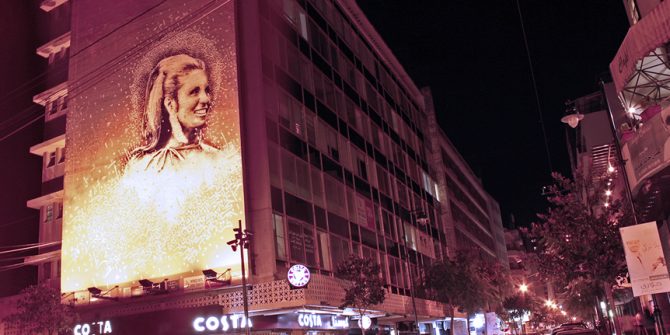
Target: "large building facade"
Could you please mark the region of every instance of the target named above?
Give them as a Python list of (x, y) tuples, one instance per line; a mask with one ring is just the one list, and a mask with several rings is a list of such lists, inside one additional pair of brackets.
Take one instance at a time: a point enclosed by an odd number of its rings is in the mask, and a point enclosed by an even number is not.
[[(670, 109), (668, 102), (670, 94), (667, 84), (670, 74), (670, 67), (667, 62), (668, 48), (670, 37), (667, 27), (670, 20), (670, 3), (654, 0), (626, 0), (624, 3), (629, 21), (630, 27), (615, 56), (610, 64), (610, 70), (613, 79), (612, 94), (607, 93), (609, 108), (616, 135), (616, 139), (620, 145), (631, 195), (636, 205), (637, 223), (655, 222), (664, 250), (670, 245), (669, 212), (670, 178), (670, 136), (668, 132)], [(660, 309), (663, 318), (656, 321), (668, 331), (669, 307), (666, 288), (658, 294), (640, 294), (639, 305), (648, 310)], [(634, 291), (643, 284), (635, 278), (632, 282)], [(638, 273), (631, 273), (631, 278), (638, 277)]]
[[(459, 335), (468, 334), (463, 317), (450, 326), (444, 318), (454, 312), (438, 302), (423, 299), (418, 290), (423, 267), (462, 250), (477, 250), (481, 257), (506, 261), (499, 208), (437, 125), (429, 92), (419, 90), (353, 1), (253, 0), (245, 1), (114, 1), (44, 1), (45, 5), (64, 11), (58, 17), (72, 23), (72, 31), (59, 35), (38, 50), (56, 65), (61, 58), (69, 60), (69, 76), (35, 97), (46, 108), (46, 140), (30, 149), (44, 158), (43, 194), (27, 203), (42, 212), (40, 240), (46, 247), (25, 262), (39, 266), (39, 279), (61, 287), (65, 302), (75, 304), (83, 320), (74, 331), (115, 329), (113, 333), (190, 334), (212, 331), (239, 332), (243, 323), (242, 264), (249, 284), (248, 307), (253, 333), (345, 332), (359, 320), (354, 310), (341, 308), (344, 283), (336, 277), (337, 265), (351, 255), (373, 259), (380, 264), (387, 293), (386, 302), (367, 311), (374, 328), (382, 332), (419, 331), (438, 335), (449, 329)], [(237, 223), (254, 235), (241, 263), (239, 249), (231, 249), (226, 242), (235, 239)], [(311, 272), (308, 286), (300, 289), (288, 283), (287, 274), (294, 265), (303, 265)]]

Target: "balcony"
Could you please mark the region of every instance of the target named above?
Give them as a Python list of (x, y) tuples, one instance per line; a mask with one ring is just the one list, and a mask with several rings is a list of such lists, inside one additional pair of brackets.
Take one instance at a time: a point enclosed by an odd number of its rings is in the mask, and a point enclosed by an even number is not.
[(68, 1), (69, 0), (43, 0), (40, 5), (40, 9), (46, 12), (48, 12)]

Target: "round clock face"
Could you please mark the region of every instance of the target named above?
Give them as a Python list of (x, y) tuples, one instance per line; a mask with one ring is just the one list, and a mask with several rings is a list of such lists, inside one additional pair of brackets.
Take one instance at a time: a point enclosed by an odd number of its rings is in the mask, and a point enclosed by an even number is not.
[(290, 284), (295, 287), (302, 287), (306, 286), (309, 282), (311, 275), (309, 269), (305, 266), (301, 264), (294, 265), (288, 270), (287, 277)]

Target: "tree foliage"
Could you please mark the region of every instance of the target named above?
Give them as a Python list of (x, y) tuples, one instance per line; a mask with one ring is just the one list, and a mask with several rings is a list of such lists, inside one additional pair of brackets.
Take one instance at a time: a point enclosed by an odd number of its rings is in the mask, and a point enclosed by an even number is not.
[(486, 271), (477, 266), (476, 258), (472, 258), (470, 254), (461, 252), (456, 255), (455, 259), (448, 259), (440, 260), (434, 263), (427, 269), (427, 273), (424, 285), (433, 299), (447, 304), (453, 307), (458, 307), (470, 313), (475, 312), (479, 309), (487, 307), (487, 303), (490, 296), (486, 289), (489, 288), (489, 282), (484, 274)]
[(529, 313), (537, 309), (539, 306), (535, 298), (532, 294), (524, 294), (523, 293), (512, 295), (507, 297), (503, 300), (502, 305), (505, 311), (504, 314), (500, 314), (507, 318), (511, 323), (515, 325), (515, 332), (516, 330), (516, 324), (515, 319), (520, 319), (525, 315), (523, 314)]
[(371, 306), (381, 304), (385, 299), (385, 293), (379, 264), (368, 258), (361, 258), (352, 256), (337, 266), (337, 272), (340, 277), (348, 281), (345, 291), (345, 296), (341, 307), (351, 307), (357, 310), (361, 318)]
[(33, 285), (21, 291), (16, 307), (17, 311), (6, 317), (3, 321), (7, 323), (12, 324), (26, 334), (59, 334), (68, 332), (77, 321), (77, 316), (74, 310), (73, 306), (61, 304), (61, 296), (59, 290), (47, 285)]
[(514, 289), (509, 272), (498, 262), (480, 259), (475, 264), (475, 275), (480, 279), (482, 287), (481, 287), (485, 305), (486, 309), (500, 314), (504, 313), (503, 303), (512, 293)]
[[(619, 226), (627, 217), (620, 201), (608, 199), (605, 194), (609, 177), (599, 178), (577, 176), (574, 181), (555, 173), (553, 185), (549, 187), (548, 198), (550, 205), (546, 213), (538, 214), (540, 222), (533, 225), (531, 234), (538, 242), (539, 271), (548, 278), (572, 291), (567, 293), (573, 295), (577, 293), (576, 289), (586, 286), (601, 286), (607, 283), (614, 283), (617, 277), (625, 274), (626, 269), (624, 253), (619, 234)], [(577, 281), (580, 285), (574, 286)]]
[(613, 176), (606, 174), (601, 176), (585, 175), (576, 175), (573, 181), (554, 172), (554, 184), (547, 189), (549, 206), (546, 213), (538, 214), (540, 221), (532, 226), (531, 235), (537, 242), (537, 263), (540, 274), (565, 290), (566, 302), (574, 313), (579, 311), (583, 318), (590, 314), (589, 310), (596, 301), (596, 297), (604, 297), (609, 304), (613, 304), (612, 287), (619, 276), (625, 276), (626, 268), (623, 246), (620, 239), (619, 228), (629, 223), (632, 217), (629, 209), (608, 190), (613, 190)]

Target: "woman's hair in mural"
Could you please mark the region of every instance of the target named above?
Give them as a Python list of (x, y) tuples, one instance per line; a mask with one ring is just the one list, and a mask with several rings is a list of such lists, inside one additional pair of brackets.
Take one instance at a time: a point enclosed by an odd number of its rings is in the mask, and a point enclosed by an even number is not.
[(170, 97), (177, 101), (177, 93), (182, 84), (182, 77), (194, 70), (198, 69), (206, 72), (205, 62), (184, 53), (166, 57), (159, 61), (150, 73), (146, 86), (143, 119), (143, 126), (142, 141), (139, 147), (135, 149), (130, 153), (130, 157), (134, 157), (155, 151), (165, 146), (170, 137), (172, 130), (170, 125), (168, 112), (164, 105), (164, 97)]

